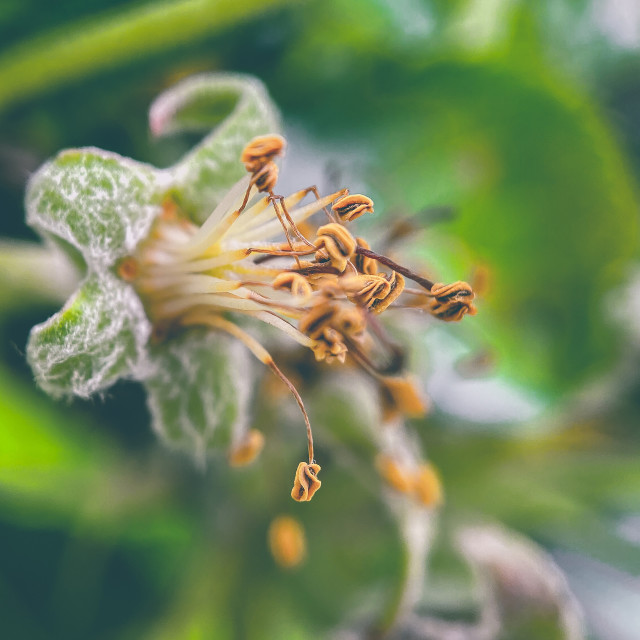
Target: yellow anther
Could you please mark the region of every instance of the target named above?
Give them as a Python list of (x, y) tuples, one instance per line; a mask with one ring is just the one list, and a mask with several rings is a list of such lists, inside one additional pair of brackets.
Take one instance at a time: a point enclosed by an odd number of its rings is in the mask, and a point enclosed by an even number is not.
[(423, 505), (427, 507), (436, 507), (441, 505), (444, 500), (442, 484), (439, 475), (431, 463), (422, 463), (414, 478), (414, 490), (417, 500)]
[(392, 273), (384, 277), (389, 286), (388, 290), (384, 291), (384, 295), (380, 294), (376, 294), (370, 305), (370, 309), (377, 314), (381, 313), (400, 296), (404, 288), (405, 281), (403, 276), (395, 271), (392, 272)]
[(248, 432), (243, 440), (231, 448), (228, 455), (228, 459), (230, 466), (236, 467), (245, 466), (249, 464), (255, 460), (261, 452), (264, 446), (264, 435), (256, 429), (253, 429)]
[[(376, 260), (367, 256), (361, 254), (357, 254), (354, 259), (354, 263), (359, 273), (370, 275), (374, 275), (378, 273), (378, 264)], [(366, 249), (370, 249), (370, 245), (362, 238), (356, 238), (357, 246)]]
[(348, 195), (341, 198), (333, 204), (332, 209), (339, 217), (343, 222), (352, 221), (366, 213), (373, 213), (374, 209), (372, 200), (366, 196), (358, 194)]
[(402, 467), (395, 459), (388, 455), (380, 454), (376, 459), (376, 466), (381, 476), (387, 484), (397, 491), (403, 493), (411, 493), (414, 489), (414, 480), (410, 471)]
[(282, 272), (274, 279), (273, 284), (274, 289), (280, 290), (283, 289), (291, 291), (292, 295), (305, 299), (309, 299), (312, 295), (313, 291), (311, 286), (307, 279), (300, 274), (293, 272)]
[(272, 521), (269, 527), (268, 534), (268, 538), (269, 548), (274, 559), (279, 566), (286, 569), (291, 569), (300, 565), (304, 560), (306, 556), (306, 538), (304, 530), (301, 523), (296, 519), (289, 516), (279, 516)]
[(294, 479), (294, 485), (291, 494), (292, 498), (299, 502), (306, 501), (310, 501), (315, 493), (321, 487), (321, 482), (317, 476), (322, 467), (316, 463), (312, 463), (300, 462), (297, 468)]
[(320, 250), (316, 256), (318, 260), (329, 259), (332, 266), (336, 268), (340, 273), (344, 271), (350, 259), (354, 256), (357, 245), (356, 240), (345, 227), (337, 223), (330, 223), (319, 228), (317, 232), (317, 237), (315, 246)]
[(242, 153), (241, 160), (244, 164), (248, 172), (255, 173), (275, 157), (282, 154), (286, 145), (285, 139), (278, 135), (273, 134), (269, 135), (256, 137), (247, 144)]
[(272, 193), (278, 180), (279, 171), (278, 166), (273, 161), (269, 161), (254, 174), (254, 183), (260, 192)]
[(325, 327), (329, 327), (337, 310), (335, 305), (326, 302), (313, 306), (300, 320), (297, 328), (303, 333), (314, 339), (321, 337)]
[(343, 335), (353, 338), (361, 337), (366, 328), (366, 319), (362, 310), (356, 307), (347, 307), (338, 310), (333, 319), (333, 327)]
[(477, 309), (472, 303), (475, 295), (470, 285), (465, 282), (459, 281), (448, 285), (437, 283), (432, 286), (430, 293), (434, 298), (431, 302), (429, 310), (431, 314), (440, 319), (446, 321), (460, 321), (465, 314), (474, 315), (477, 313)]
[(379, 275), (356, 275), (343, 278), (341, 283), (346, 294), (351, 300), (369, 309), (375, 300), (382, 299), (390, 292), (391, 286), (387, 279), (381, 274)]
[(325, 327), (322, 331), (320, 336), (316, 340), (312, 348), (317, 361), (326, 361), (329, 365), (336, 360), (341, 363), (345, 362), (348, 350), (343, 341), (343, 336), (336, 330), (330, 327)]
[(403, 415), (413, 418), (422, 417), (427, 413), (428, 406), (415, 381), (412, 377), (406, 376), (386, 376), (380, 379), (386, 392), (387, 392), (392, 405)]

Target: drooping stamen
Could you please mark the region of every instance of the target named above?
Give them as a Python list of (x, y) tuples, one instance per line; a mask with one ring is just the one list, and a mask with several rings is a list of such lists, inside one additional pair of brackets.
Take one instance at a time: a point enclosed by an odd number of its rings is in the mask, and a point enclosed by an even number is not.
[(300, 395), (295, 387), (283, 372), (278, 368), (269, 352), (256, 340), (239, 327), (215, 314), (193, 312), (185, 316), (181, 321), (183, 325), (205, 325), (225, 331), (242, 342), (260, 361), (271, 369), (285, 384), (289, 389), (296, 400), (304, 419), (307, 432), (309, 465), (314, 462), (313, 436), (309, 418)]

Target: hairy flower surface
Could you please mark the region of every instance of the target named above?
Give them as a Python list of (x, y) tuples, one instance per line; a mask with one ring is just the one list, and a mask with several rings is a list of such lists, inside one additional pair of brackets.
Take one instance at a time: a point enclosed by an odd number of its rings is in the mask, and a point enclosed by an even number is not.
[[(436, 284), (376, 251), (350, 231), (352, 221), (375, 210), (371, 198), (343, 190), (322, 197), (313, 186), (284, 197), (277, 194), (278, 164), (286, 143), (275, 131), (274, 113), (260, 85), (239, 77), (207, 77), (188, 81), (161, 97), (151, 109), (151, 130), (158, 134), (189, 124), (192, 102), (231, 93), (237, 99), (233, 114), (181, 162), (162, 171), (93, 148), (63, 152), (31, 178), (27, 196), (28, 220), (35, 228), (81, 257), (88, 271), (82, 286), (60, 313), (32, 330), (27, 353), (39, 384), (51, 394), (89, 396), (125, 376), (144, 382), (156, 432), (171, 443), (189, 447), (201, 458), (209, 448), (226, 446), (231, 465), (248, 464), (258, 455), (264, 442), (260, 433), (249, 429), (248, 406), (251, 388), (251, 368), (246, 361), (249, 352), (272, 370), (295, 397), (306, 426), (308, 461), (299, 463), (291, 496), (297, 501), (309, 501), (320, 487), (310, 421), (299, 393), (261, 342), (260, 325), (270, 325), (332, 366), (357, 365), (379, 385), (389, 413), (419, 415), (425, 407), (403, 367), (403, 351), (387, 336), (378, 317), (392, 307), (419, 307), (442, 320), (456, 320), (475, 312), (472, 289), (467, 283)], [(406, 280), (413, 280), (419, 287), (407, 288)]]

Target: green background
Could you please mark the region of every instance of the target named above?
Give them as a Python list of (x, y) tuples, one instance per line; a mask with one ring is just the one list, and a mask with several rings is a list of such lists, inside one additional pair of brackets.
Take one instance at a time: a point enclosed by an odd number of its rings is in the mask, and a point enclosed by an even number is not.
[[(554, 554), (586, 609), (592, 637), (631, 639), (640, 633), (639, 545), (640, 503), (638, 337), (638, 174), (640, 170), (640, 18), (637, 11), (610, 26), (614, 3), (579, 0), (346, 0), (257, 2), (250, 0), (137, 2), (9, 0), (0, 7), (0, 235), (18, 240), (37, 240), (24, 223), (23, 194), (27, 176), (61, 148), (94, 145), (161, 166), (171, 164), (194, 140), (152, 141), (145, 117), (153, 97), (178, 79), (198, 71), (240, 71), (260, 77), (282, 111), (285, 133), (306, 151), (303, 179), (329, 185), (350, 178), (376, 200), (376, 225), (404, 215), (427, 228), (406, 251), (443, 281), (470, 278), (475, 268), (486, 270), (489, 284), (477, 317), (440, 330), (460, 340), (471, 355), (488, 353), (492, 378), (535, 398), (542, 411), (529, 421), (467, 420), (438, 408), (425, 420), (411, 423), (444, 478), (447, 498), (434, 551), (432, 580), (423, 606), (452, 617), (472, 615), (468, 572), (451, 552), (453, 533), (462, 522), (499, 521), (532, 538)], [(305, 638), (325, 634), (342, 621), (389, 598), (400, 575), (401, 547), (393, 523), (375, 494), (357, 487), (337, 461), (350, 446), (349, 423), (358, 413), (337, 401), (317, 412), (319, 425), (332, 425), (332, 446), (321, 451), (326, 482), (314, 502), (299, 508), (287, 495), (293, 470), (278, 464), (292, 448), (272, 411), (263, 409), (255, 421), (269, 439), (262, 461), (244, 472), (229, 473), (220, 459), (200, 473), (187, 458), (163, 450), (152, 435), (141, 388), (121, 382), (102, 399), (57, 404), (35, 389), (23, 356), (28, 330), (60, 307), (43, 293), (49, 275), (42, 265), (38, 277), (5, 250), (2, 257), (0, 407), (0, 623), (8, 638)], [(283, 572), (273, 563), (266, 545), (267, 524), (277, 513), (294, 513), (308, 530), (309, 560), (298, 572)], [(428, 370), (428, 350), (416, 347), (416, 369)], [(309, 379), (306, 397), (322, 399)]]

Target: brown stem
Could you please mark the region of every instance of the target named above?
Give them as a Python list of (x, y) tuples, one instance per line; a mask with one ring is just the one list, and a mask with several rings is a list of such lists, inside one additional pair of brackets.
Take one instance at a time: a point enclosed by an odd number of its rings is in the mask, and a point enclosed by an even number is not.
[(396, 263), (386, 256), (378, 254), (371, 250), (357, 245), (356, 249), (356, 253), (373, 259), (419, 284), (427, 290), (430, 291), (434, 284), (433, 282)]
[(302, 275), (312, 275), (325, 273), (332, 274), (339, 274), (340, 272), (334, 267), (329, 264), (315, 264), (307, 267), (300, 268), (295, 270), (295, 273), (298, 273)]

